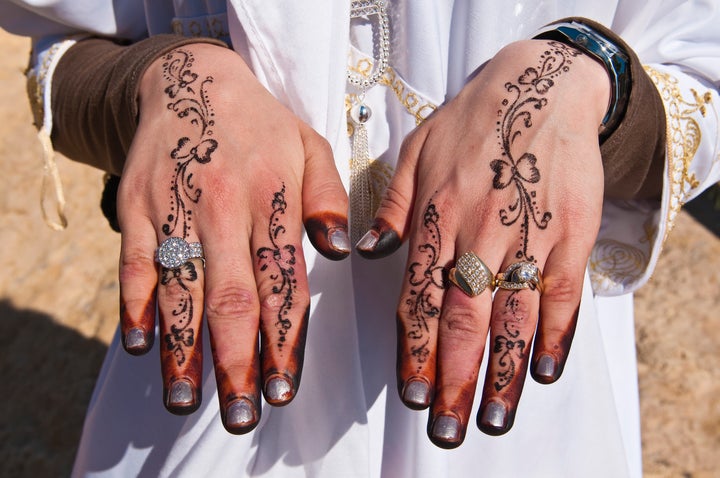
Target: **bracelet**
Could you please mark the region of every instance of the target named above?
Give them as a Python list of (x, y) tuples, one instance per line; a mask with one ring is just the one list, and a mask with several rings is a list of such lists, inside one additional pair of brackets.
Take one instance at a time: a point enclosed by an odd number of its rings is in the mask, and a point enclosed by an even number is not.
[(631, 88), (630, 61), (628, 54), (621, 48), (605, 36), (588, 26), (578, 22), (572, 21), (553, 24), (548, 26), (532, 38), (537, 39), (555, 40), (577, 48), (603, 64), (607, 70), (611, 83), (611, 95), (609, 107), (602, 123), (603, 128), (600, 134), (600, 140), (603, 141), (613, 132), (624, 116)]

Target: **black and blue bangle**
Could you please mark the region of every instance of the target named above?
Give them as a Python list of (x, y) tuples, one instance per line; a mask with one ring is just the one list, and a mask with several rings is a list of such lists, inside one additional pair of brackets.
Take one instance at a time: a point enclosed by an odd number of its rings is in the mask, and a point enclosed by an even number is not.
[(632, 81), (630, 73), (630, 57), (623, 49), (598, 31), (585, 24), (574, 21), (555, 23), (547, 26), (532, 38), (536, 39), (555, 40), (576, 48), (603, 64), (607, 71), (611, 82), (611, 96), (609, 106), (602, 123), (602, 128), (599, 136), (601, 144), (613, 132), (623, 119), (629, 99)]

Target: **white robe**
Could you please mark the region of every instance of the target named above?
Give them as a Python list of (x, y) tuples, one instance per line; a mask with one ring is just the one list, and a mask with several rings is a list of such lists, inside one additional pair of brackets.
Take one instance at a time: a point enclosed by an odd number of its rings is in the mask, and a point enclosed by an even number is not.
[[(605, 203), (601, 232), (589, 263), (576, 334), (562, 379), (550, 386), (527, 380), (512, 431), (501, 437), (484, 436), (471, 422), (464, 444), (454, 451), (436, 448), (426, 437), (427, 412), (410, 411), (401, 404), (395, 386), (395, 311), (404, 268), (406, 248), (384, 260), (368, 261), (355, 256), (341, 262), (326, 261), (305, 244), (312, 304), (302, 383), (296, 400), (282, 409), (264, 406), (259, 427), (247, 436), (231, 436), (221, 425), (211, 360), (205, 359), (202, 408), (188, 417), (173, 416), (164, 409), (158, 353), (135, 358), (123, 352), (117, 334), (108, 352), (88, 412), (73, 475), (78, 476), (203, 476), (443, 478), (473, 476), (506, 477), (641, 477), (639, 412), (631, 292), (647, 281), (680, 205), (720, 178), (717, 90), (720, 80), (720, 5), (717, 1), (543, 1), (391, 0), (392, 43), (390, 60), (396, 88), (381, 83), (367, 92), (366, 101), (375, 112), (368, 126), (371, 156), (379, 159), (380, 173), (391, 173), (402, 137), (415, 126), (421, 105), (438, 105), (458, 92), (468, 75), (508, 42), (529, 37), (544, 24), (568, 16), (584, 16), (610, 26), (633, 47), (656, 80), (667, 108), (668, 132), (666, 179), (661, 202)], [(14, 32), (36, 36), (38, 66), (50, 46), (70, 34), (87, 31), (136, 38), (173, 29), (187, 33), (197, 27), (213, 34), (208, 17), (226, 22), (215, 33), (228, 38), (271, 92), (330, 141), (342, 179), (348, 185), (350, 149), (345, 102), (347, 93), (346, 66), (373, 51), (369, 26), (350, 22), (348, 0), (305, 0), (301, 2), (235, 1), (216, 1), (41, 1), (0, 2), (0, 25)], [(702, 108), (693, 92), (712, 95)], [(90, 3), (97, 9), (90, 18), (85, 10)]]

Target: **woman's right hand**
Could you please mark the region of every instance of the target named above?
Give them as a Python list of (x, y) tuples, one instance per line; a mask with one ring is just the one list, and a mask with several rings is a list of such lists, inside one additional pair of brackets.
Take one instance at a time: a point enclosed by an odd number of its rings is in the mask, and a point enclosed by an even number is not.
[[(286, 405), (296, 395), (301, 374), (310, 299), (302, 247), (302, 222), (317, 250), (330, 259), (342, 259), (351, 252), (347, 231), (347, 197), (338, 175), (328, 142), (278, 102), (257, 80), (237, 53), (214, 45), (199, 43), (179, 47), (153, 62), (141, 79), (139, 95), (140, 121), (123, 171), (118, 197), (118, 216), (122, 234), (120, 269), (122, 338), (127, 352), (142, 355), (152, 347), (157, 305), (165, 406), (174, 414), (192, 413), (201, 403), (202, 343), (202, 319), (207, 317), (223, 422), (228, 432), (245, 433), (255, 428), (260, 416), (260, 390), (271, 405)], [(157, 265), (155, 251), (169, 237), (202, 244), (205, 259), (193, 259), (176, 267)]]

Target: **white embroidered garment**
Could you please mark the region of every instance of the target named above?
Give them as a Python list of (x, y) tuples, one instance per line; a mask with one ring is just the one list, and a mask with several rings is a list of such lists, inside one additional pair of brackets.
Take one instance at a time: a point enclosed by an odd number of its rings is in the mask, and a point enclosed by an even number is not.
[[(557, 1), (471, 1), (398, 0), (390, 4), (391, 40), (390, 68), (365, 99), (374, 112), (367, 125), (374, 186), (380, 192), (391, 174), (402, 138), (438, 105), (458, 92), (468, 75), (508, 42), (529, 37), (544, 24), (568, 16), (584, 16), (612, 27), (635, 49), (661, 91), (668, 115), (668, 157), (662, 202), (606, 203), (600, 235), (588, 268), (578, 326), (569, 361), (559, 382), (549, 386), (527, 380), (513, 430), (501, 437), (485, 436), (471, 424), (464, 445), (452, 451), (437, 449), (426, 437), (427, 412), (408, 411), (398, 399), (395, 382), (395, 310), (404, 268), (405, 249), (379, 262), (356, 258), (337, 263), (318, 258), (309, 244), (305, 244), (312, 297), (312, 308), (302, 383), (297, 399), (284, 408), (264, 407), (260, 426), (248, 436), (230, 436), (221, 425), (210, 359), (205, 360), (203, 406), (189, 417), (172, 416), (163, 407), (158, 355), (131, 357), (122, 350), (117, 335), (110, 348), (89, 409), (74, 475), (79, 476), (200, 476), (450, 478), (469, 476), (641, 477), (640, 442), (631, 295), (649, 276), (680, 205), (720, 178), (717, 89), (720, 84), (720, 6), (717, 2)], [(244, 0), (225, 2), (149, 1), (122, 2), (122, 10), (112, 1), (42, 1), (0, 2), (0, 22), (13, 32), (37, 35), (40, 51), (49, 46), (46, 35), (66, 35), (83, 30), (140, 39), (144, 25), (153, 33), (178, 30), (178, 25), (223, 18), (233, 44), (270, 91), (332, 143), (338, 169), (347, 187), (350, 176), (350, 142), (347, 125), (347, 65), (362, 70), (372, 55), (367, 24), (350, 23), (349, 1), (327, 0), (273, 3), (266, 0)], [(593, 294), (624, 295), (605, 299)], [(189, 7), (194, 2), (206, 13)], [(96, 14), (85, 13), (92, 4)]]

